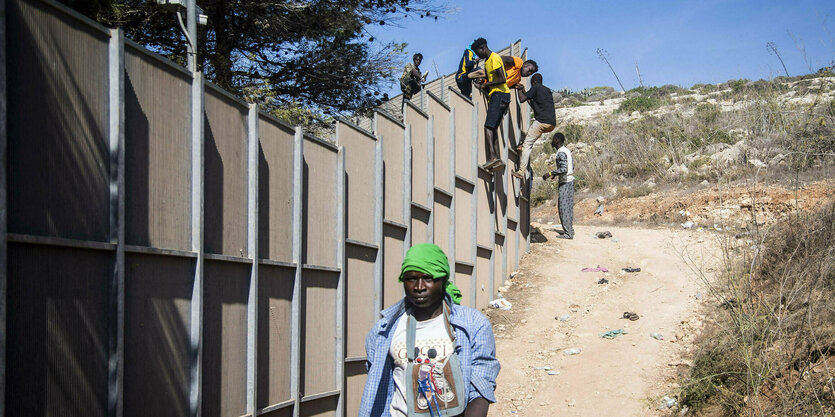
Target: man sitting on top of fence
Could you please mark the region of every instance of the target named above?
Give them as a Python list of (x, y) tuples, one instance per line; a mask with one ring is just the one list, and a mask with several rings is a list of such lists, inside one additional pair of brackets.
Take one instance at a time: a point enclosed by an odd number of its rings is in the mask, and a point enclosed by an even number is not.
[(491, 324), (480, 312), (472, 308), (457, 305), (461, 298), (460, 293), (449, 280), (450, 268), (447, 257), (438, 246), (431, 244), (419, 244), (411, 247), (404, 258), (399, 279), (403, 284), (405, 297), (381, 313), (382, 317), (371, 330), (366, 339), (368, 375), (359, 411), (359, 417), (380, 416), (411, 417), (424, 416), (445, 416), (486, 417), (490, 403), (495, 402), (494, 392), (500, 365), (496, 358), (495, 345)]

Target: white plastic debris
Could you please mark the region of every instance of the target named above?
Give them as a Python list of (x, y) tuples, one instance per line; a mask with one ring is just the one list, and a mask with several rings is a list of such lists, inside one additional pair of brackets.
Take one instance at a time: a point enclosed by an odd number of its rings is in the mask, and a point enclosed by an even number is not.
[(694, 227), (695, 225), (696, 224), (692, 221), (689, 220), (684, 223), (681, 224), (682, 227), (686, 229), (690, 229)]
[(510, 302), (503, 298), (498, 298), (489, 302), (489, 307), (498, 309), (507, 310), (511, 310), (512, 306)]

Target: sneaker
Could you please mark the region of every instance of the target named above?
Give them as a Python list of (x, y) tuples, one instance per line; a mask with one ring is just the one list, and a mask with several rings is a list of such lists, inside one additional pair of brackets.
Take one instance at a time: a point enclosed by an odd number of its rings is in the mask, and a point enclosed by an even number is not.
[(555, 237), (562, 239), (569, 239), (570, 241), (574, 237), (567, 234), (561, 234)]
[(491, 160), (480, 166), (485, 170), (490, 171), (494, 166), (500, 162), (500, 160), (498, 159), (493, 159), (495, 160)]
[(522, 171), (520, 170), (516, 170), (511, 172), (511, 175), (522, 180), (526, 179), (525, 178), (525, 173)]

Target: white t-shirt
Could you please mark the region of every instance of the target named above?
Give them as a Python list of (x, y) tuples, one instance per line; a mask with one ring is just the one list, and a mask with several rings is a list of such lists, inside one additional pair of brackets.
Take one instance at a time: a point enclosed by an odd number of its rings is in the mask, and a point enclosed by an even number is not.
[[(420, 321), (416, 322), (415, 346), (420, 352), (416, 357), (416, 362), (432, 363), (442, 362), (454, 351), (454, 347), (447, 331), (443, 313), (437, 317), (426, 321)], [(408, 413), (405, 389), (406, 380), (405, 375), (408, 359), (406, 343), (407, 323), (407, 315), (403, 314), (397, 322), (389, 353), (394, 361), (393, 377), (395, 388), (390, 408), (390, 412), (393, 417), (405, 417)], [(455, 396), (450, 390), (444, 394)], [(447, 401), (452, 399), (447, 397)]]

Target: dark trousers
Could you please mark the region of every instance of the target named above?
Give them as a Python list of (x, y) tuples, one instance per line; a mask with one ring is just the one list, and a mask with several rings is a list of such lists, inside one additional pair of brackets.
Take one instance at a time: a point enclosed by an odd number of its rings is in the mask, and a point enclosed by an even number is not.
[(465, 75), (461, 75), (456, 77), (456, 82), (461, 93), (467, 97), (471, 99), (472, 89), (472, 81)]

